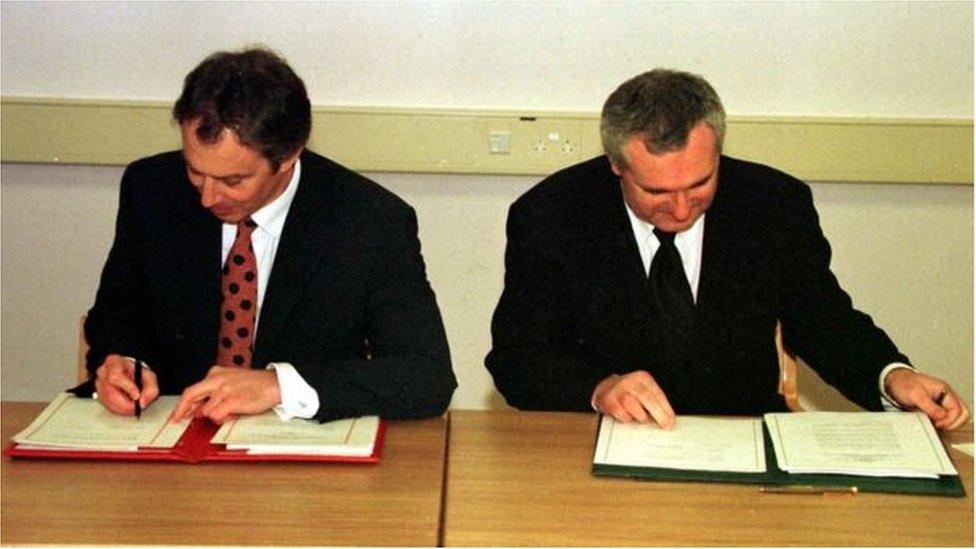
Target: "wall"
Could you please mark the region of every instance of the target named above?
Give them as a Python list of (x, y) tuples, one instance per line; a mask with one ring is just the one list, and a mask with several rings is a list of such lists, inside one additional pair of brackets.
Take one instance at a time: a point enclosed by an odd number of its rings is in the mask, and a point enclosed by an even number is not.
[(261, 41), (279, 50), (305, 79), (315, 104), (541, 109), (594, 111), (621, 80), (654, 66), (682, 67), (706, 75), (720, 92), (728, 111), (733, 114), (925, 117), (972, 117), (972, 4), (957, 2), (481, 2), (63, 2), (5, 2), (0, 5), (2, 66), (0, 70), (3, 94), (172, 100), (179, 94), (182, 76), (211, 51)]
[[(958, 118), (972, 118), (972, 4), (960, 3), (449, 3), (243, 3), (0, 3), (0, 91), (5, 95), (172, 100), (178, 93), (182, 76), (209, 51), (260, 41), (280, 50), (304, 77), (315, 104), (494, 108), (595, 111), (616, 83), (653, 65), (676, 66), (704, 73), (722, 94), (729, 114)], [(973, 337), (972, 186), (813, 184), (823, 226), (834, 247), (836, 272), (858, 306), (871, 313), (918, 365), (948, 379), (972, 402)], [(5, 164), (0, 169), (0, 234), (2, 301), (0, 369), (3, 399), (44, 400), (72, 381), (78, 317), (89, 307), (113, 229), (120, 168)], [(460, 384), (453, 406), (481, 408), (502, 405), (481, 362), (490, 345), (488, 322), (501, 288), (505, 214), (509, 203), (538, 179), (531, 177), (370, 173), (417, 208), (428, 271), (442, 308)], [(816, 390), (812, 401), (833, 403), (829, 391)]]

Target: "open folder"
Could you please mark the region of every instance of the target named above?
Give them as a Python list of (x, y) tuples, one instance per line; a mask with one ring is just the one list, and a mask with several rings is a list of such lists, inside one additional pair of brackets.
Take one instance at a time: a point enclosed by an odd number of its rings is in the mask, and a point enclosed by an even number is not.
[(53, 458), (184, 462), (195, 463), (205, 461), (328, 461), (374, 463), (379, 460), (387, 422), (375, 416), (348, 419), (324, 423), (299, 419), (282, 421), (272, 412), (251, 416), (240, 416), (220, 426), (203, 417), (171, 424), (168, 420), (180, 397), (162, 395), (138, 418), (113, 414), (93, 399), (62, 393), (50, 403), (28, 427), (15, 435), (5, 453), (16, 458)]
[(607, 416), (602, 419), (594, 452), (593, 473), (602, 476), (620, 476), (648, 480), (745, 483), (810, 490), (837, 490), (904, 493), (964, 497), (965, 491), (954, 467), (929, 419), (923, 413), (805, 412), (794, 414), (767, 414), (762, 418), (734, 418), (678, 416), (675, 428), (667, 431), (648, 424), (620, 423)]

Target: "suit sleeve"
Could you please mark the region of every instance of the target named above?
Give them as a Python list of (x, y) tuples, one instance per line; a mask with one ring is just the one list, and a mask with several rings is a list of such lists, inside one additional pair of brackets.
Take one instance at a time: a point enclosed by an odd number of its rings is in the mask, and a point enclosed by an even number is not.
[(86, 357), (86, 365), (91, 379), (107, 355), (114, 353), (129, 356), (139, 356), (147, 330), (145, 323), (147, 307), (143, 264), (144, 237), (134, 195), (139, 177), (136, 169), (130, 166), (123, 175), (114, 241), (103, 269), (94, 305), (88, 313), (85, 325), (85, 335), (90, 348)]
[(813, 204), (811, 190), (805, 185), (792, 185), (795, 193), (781, 210), (792, 213), (785, 224), (788, 228), (781, 252), (783, 277), (780, 318), (783, 324), (785, 344), (806, 362), (829, 383), (837, 388), (847, 397), (864, 408), (881, 410), (878, 380), (881, 370), (891, 362), (908, 362), (908, 358), (901, 354), (885, 332), (876, 326), (870, 316), (855, 309), (850, 297), (840, 286), (830, 268), (831, 248), (823, 233)]
[(373, 266), (368, 275), (365, 306), (366, 333), (371, 357), (367, 360), (332, 360), (326, 369), (310, 365), (295, 365), (299, 372), (319, 393), (321, 406), (315, 417), (321, 421), (365, 415), (378, 415), (392, 419), (419, 418), (439, 415), (447, 409), (457, 384), (452, 370), (449, 349), (436, 299), (427, 279), (419, 242), (416, 216), (411, 208), (398, 208), (398, 212), (390, 215)]
[(575, 316), (571, 310), (571, 276), (558, 259), (560, 244), (550, 237), (552, 231), (546, 229), (547, 221), (536, 211), (530, 212), (516, 203), (510, 210), (507, 225), (504, 289), (494, 314), (491, 327), (493, 346), (485, 361), (497, 388), (511, 405), (519, 409), (538, 410), (591, 411), (590, 399), (595, 386), (603, 379), (613, 373), (609, 365), (590, 360), (581, 352), (582, 342), (577, 335)]

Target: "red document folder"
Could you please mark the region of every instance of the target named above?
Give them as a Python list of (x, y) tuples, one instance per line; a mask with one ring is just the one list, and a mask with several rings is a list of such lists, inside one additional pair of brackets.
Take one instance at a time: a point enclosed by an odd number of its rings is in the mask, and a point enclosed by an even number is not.
[(214, 444), (209, 442), (220, 427), (207, 418), (194, 418), (174, 447), (165, 449), (153, 448), (143, 448), (136, 451), (95, 451), (68, 449), (26, 448), (13, 442), (3, 453), (14, 458), (70, 459), (95, 460), (144, 461), (163, 461), (193, 463), (217, 461), (240, 461), (255, 462), (290, 461), (375, 463), (379, 461), (385, 437), (387, 421), (380, 419), (372, 454), (368, 456), (353, 456), (310, 454), (248, 454), (246, 450), (228, 450), (224, 444)]

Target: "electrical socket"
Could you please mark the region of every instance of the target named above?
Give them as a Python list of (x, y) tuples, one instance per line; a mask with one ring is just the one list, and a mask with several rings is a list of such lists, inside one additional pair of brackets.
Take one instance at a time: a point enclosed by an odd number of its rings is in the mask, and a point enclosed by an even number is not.
[[(581, 161), (584, 150), (582, 133), (585, 125), (591, 121), (565, 117), (512, 116), (479, 119), (476, 126), (480, 135), (478, 141), (481, 146), (472, 160), (472, 167), (482, 166), (495, 171), (508, 171), (518, 173), (547, 174)], [(509, 137), (510, 152), (506, 154), (500, 151), (499, 138), (506, 133)]]

